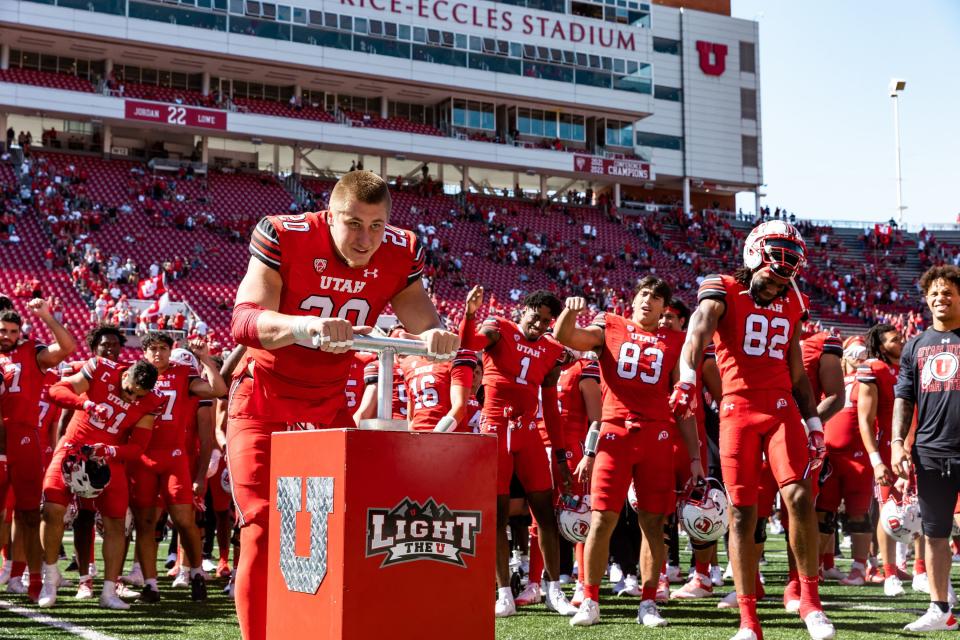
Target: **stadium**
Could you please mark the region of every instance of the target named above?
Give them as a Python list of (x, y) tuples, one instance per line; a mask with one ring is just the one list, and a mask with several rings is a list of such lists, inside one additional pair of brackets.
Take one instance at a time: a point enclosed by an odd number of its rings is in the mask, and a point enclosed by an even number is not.
[[(909, 228), (882, 213), (871, 223), (805, 219), (764, 201), (759, 22), (732, 17), (730, 0), (301, 0), (299, 5), (246, 0), (7, 0), (0, 4), (0, 295), (0, 485), (3, 501), (0, 638), (278, 638), (291, 633), (333, 638), (436, 637), (519, 639), (635, 634), (682, 638), (850, 638), (957, 629), (948, 569), (960, 546), (931, 496), (956, 493), (949, 460), (960, 459), (960, 436), (946, 426), (958, 360), (960, 320), (956, 225)], [(737, 195), (751, 194), (755, 212), (740, 210)]]

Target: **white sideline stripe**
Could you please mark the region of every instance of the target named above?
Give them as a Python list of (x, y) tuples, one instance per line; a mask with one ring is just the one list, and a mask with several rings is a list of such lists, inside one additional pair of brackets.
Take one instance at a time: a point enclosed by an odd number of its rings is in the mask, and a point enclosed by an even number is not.
[(0, 600), (0, 608), (24, 617), (29, 619), (34, 622), (59, 629), (87, 640), (119, 640), (119, 639), (102, 633), (61, 620), (57, 619), (45, 614), (38, 613), (37, 611), (25, 608), (5, 600)]

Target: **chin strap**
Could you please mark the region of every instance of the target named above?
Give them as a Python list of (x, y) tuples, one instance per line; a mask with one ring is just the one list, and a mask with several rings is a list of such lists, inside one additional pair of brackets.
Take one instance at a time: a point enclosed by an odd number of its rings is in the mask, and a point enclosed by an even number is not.
[(794, 290), (797, 295), (799, 303), (804, 314), (808, 314), (808, 311), (805, 305), (803, 300), (803, 296), (800, 291), (794, 277), (790, 277), (790, 282)]

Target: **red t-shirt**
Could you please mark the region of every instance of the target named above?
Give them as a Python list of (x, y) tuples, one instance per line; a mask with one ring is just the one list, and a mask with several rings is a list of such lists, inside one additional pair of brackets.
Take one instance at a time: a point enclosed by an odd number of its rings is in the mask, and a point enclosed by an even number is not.
[(27, 338), (9, 352), (0, 353), (0, 370), (3, 376), (4, 393), (0, 397), (0, 411), (7, 429), (13, 428), (34, 431), (38, 428), (41, 408), (39, 404), (41, 397), (45, 372), (41, 370), (37, 362), (37, 357), (47, 347)]
[(610, 313), (600, 312), (591, 323), (604, 329), (604, 346), (599, 359), (603, 408), (602, 421), (622, 426), (629, 420), (629, 428), (640, 427), (647, 423), (659, 426), (674, 423), (669, 403), (672, 387), (671, 375), (679, 359), (685, 336), (682, 332), (659, 328), (652, 332), (645, 331), (636, 322)]
[(75, 411), (66, 432), (65, 439), (74, 444), (98, 444), (119, 445), (126, 442), (128, 433), (143, 416), (150, 414), (157, 416), (164, 411), (165, 398), (155, 391), (151, 391), (141, 399), (131, 403), (125, 402), (117, 393), (121, 387), (121, 377), (129, 367), (130, 363), (117, 363), (95, 356), (82, 367), (82, 374), (90, 383), (86, 395), (90, 401), (107, 406), (108, 417), (103, 421), (91, 416), (85, 411)]
[[(336, 251), (327, 221), (327, 212), (311, 212), (305, 214), (269, 216), (262, 218), (253, 232), (249, 248), (251, 255), (281, 274), (283, 283), (278, 311), (283, 314), (346, 318), (356, 325), (373, 324), (389, 301), (403, 289), (421, 279), (424, 261), (423, 251), (412, 232), (387, 225), (383, 242), (365, 267), (351, 268), (344, 263)], [(321, 352), (308, 340), (274, 350), (251, 348), (247, 351), (254, 362), (254, 390), (249, 400), (235, 411), (238, 416), (268, 419), (272, 421), (303, 421), (326, 425), (346, 406), (345, 385), (353, 358), (352, 353), (334, 354)]]
[[(472, 383), (476, 357), (472, 351), (461, 350), (453, 361), (438, 362), (421, 356), (406, 357), (401, 363), (401, 369), (405, 386), (410, 397), (413, 401), (413, 414), (410, 418), (409, 429), (415, 431), (431, 431), (440, 419), (451, 410), (451, 391), (453, 386), (470, 388)], [(471, 431), (463, 420), (454, 431), (463, 432)]]
[(802, 304), (793, 290), (764, 307), (757, 305), (746, 288), (727, 275), (710, 275), (703, 280), (699, 289), (698, 300), (712, 299), (724, 302), (725, 310), (720, 319), (714, 337), (718, 367), (721, 374), (724, 395), (755, 390), (771, 391), (776, 390), (792, 391), (792, 383), (787, 359), (790, 339), (806, 316), (806, 296)]
[(500, 340), (483, 352), (483, 383), (485, 390), (483, 417), (498, 422), (503, 422), (506, 410), (508, 416), (533, 420), (538, 410), (539, 404), (539, 389), (547, 375), (560, 363), (563, 347), (551, 336), (545, 334), (534, 340), (528, 340), (516, 324), (503, 318), (488, 317), (481, 327), (493, 329), (500, 334)]

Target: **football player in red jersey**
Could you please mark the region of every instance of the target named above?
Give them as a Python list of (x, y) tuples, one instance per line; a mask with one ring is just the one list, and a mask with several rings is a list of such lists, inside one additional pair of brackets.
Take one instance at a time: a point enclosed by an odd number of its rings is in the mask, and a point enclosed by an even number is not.
[(0, 482), (0, 497), (6, 497), (9, 482), (14, 494), (14, 544), (22, 537), (22, 547), (30, 572), (29, 597), (36, 602), (40, 592), (42, 555), (40, 536), (40, 510), (44, 470), (47, 460), (44, 454), (47, 444), (47, 437), (39, 432), (40, 404), (44, 375), (47, 370), (56, 367), (76, 349), (75, 339), (52, 315), (48, 301), (37, 298), (27, 301), (27, 308), (46, 325), (54, 337), (56, 343), (44, 346), (32, 339), (21, 339), (22, 318), (17, 312), (9, 309), (0, 313), (0, 367), (6, 391), (0, 398), (5, 433), (0, 444), (0, 463), (7, 467), (7, 477)]
[[(857, 372), (858, 390), (858, 413), (860, 434), (872, 468), (880, 505), (886, 502), (896, 481), (891, 465), (891, 440), (894, 397), (894, 389), (899, 371), (900, 354), (904, 344), (903, 335), (890, 324), (877, 324), (868, 331), (865, 338), (867, 360), (861, 364)], [(892, 597), (904, 594), (896, 563), (896, 543), (878, 523), (877, 535), (884, 576), (884, 594)]]
[[(559, 534), (554, 508), (550, 457), (539, 434), (536, 415), (542, 398), (544, 421), (557, 460), (566, 460), (566, 448), (557, 399), (557, 384), (563, 347), (546, 333), (562, 308), (561, 301), (548, 291), (535, 291), (524, 298), (522, 314), (518, 323), (496, 317), (488, 317), (477, 330), (474, 317), (482, 303), (484, 288), (476, 286), (468, 293), (461, 333), (465, 348), (482, 351), (485, 395), (482, 413), (481, 432), (498, 434), (497, 507), (497, 552), (496, 575), (498, 592), (494, 615), (502, 617), (516, 614), (516, 607), (510, 584), (508, 562), (510, 553), (506, 530), (509, 515), (510, 483), (514, 472), (523, 487), (531, 511), (539, 527), (539, 540), (546, 571), (546, 607), (563, 615), (572, 615), (577, 611), (566, 599), (559, 585)], [(564, 496), (572, 491), (572, 477), (566, 464), (559, 466)]]
[(159, 494), (180, 536), (190, 576), (191, 596), (194, 601), (204, 600), (206, 596), (205, 576), (202, 570), (202, 551), (200, 535), (195, 522), (195, 500), (202, 500), (205, 483), (194, 482), (195, 471), (190, 465), (187, 437), (188, 428), (194, 422), (197, 410), (195, 399), (213, 399), (224, 395), (227, 389), (205, 341), (196, 340), (189, 345), (203, 367), (204, 380), (191, 367), (170, 360), (174, 341), (168, 334), (150, 331), (141, 341), (145, 360), (156, 366), (158, 377), (154, 391), (164, 397), (165, 403), (162, 413), (156, 418), (150, 443), (142, 454), (129, 465), (130, 501), (136, 528), (136, 551), (146, 583), (137, 601), (152, 604), (161, 600), (157, 585), (157, 542), (154, 534), (158, 515), (157, 500)]
[(407, 415), (409, 419), (409, 429), (413, 431), (442, 431), (471, 432), (466, 423), (467, 403), (470, 396), (477, 362), (476, 356), (472, 351), (460, 349), (452, 362), (438, 362), (419, 356), (410, 356), (403, 359), (400, 364), (408, 399)]
[[(78, 589), (76, 599), (90, 599), (94, 597), (92, 569), (94, 569), (95, 518), (96, 512), (91, 501), (79, 499), (77, 514), (73, 521), (74, 545), (79, 576)], [(94, 356), (117, 362), (127, 337), (114, 325), (102, 324), (97, 326), (87, 334), (85, 342)], [(73, 409), (61, 409), (54, 404), (53, 409), (59, 409), (56, 442), (66, 434), (66, 430), (74, 414)], [(62, 367), (62, 376), (68, 376), (79, 372), (86, 362), (81, 360), (68, 363)]]
[[(357, 414), (359, 420), (377, 418), (379, 367), (379, 359), (374, 359), (366, 364), (363, 373), (363, 380), (364, 386), (362, 399)], [(399, 421), (408, 421), (408, 392), (401, 367), (403, 361), (408, 356), (400, 356), (395, 359), (392, 378), (392, 414), (389, 418)]]
[(95, 356), (78, 372), (51, 387), (51, 399), (61, 407), (76, 410), (64, 438), (60, 441), (44, 478), (43, 539), (44, 560), (43, 587), (39, 605), (49, 607), (55, 603), (60, 577), (56, 564), (64, 527), (64, 513), (73, 495), (61, 469), (65, 458), (79, 453), (84, 444), (93, 448), (90, 456), (109, 464), (110, 481), (94, 501), (103, 518), (103, 534), (104, 582), (99, 605), (112, 609), (128, 609), (130, 605), (119, 599), (116, 590), (116, 582), (122, 565), (125, 540), (125, 519), (128, 506), (127, 462), (137, 459), (149, 443), (155, 416), (162, 412), (165, 398), (153, 390), (157, 377), (157, 369), (143, 359), (130, 365), (116, 363)]
[[(844, 586), (860, 586), (866, 583), (866, 564), (872, 537), (871, 524), (868, 513), (873, 497), (873, 475), (867, 463), (867, 457), (860, 434), (858, 416), (858, 397), (861, 386), (856, 380), (858, 367), (865, 357), (865, 350), (858, 345), (843, 352), (842, 368), (846, 400), (842, 410), (825, 423), (825, 440), (831, 472), (820, 489), (816, 505), (821, 534), (821, 554), (825, 578), (838, 579)], [(847, 522), (844, 529), (851, 535), (853, 563), (849, 573), (846, 577), (833, 566), (837, 513), (843, 501)]]
[(733, 276), (711, 275), (702, 280), (698, 296), (699, 306), (692, 316), (680, 364), (682, 373), (670, 403), (678, 415), (687, 415), (692, 409), (690, 402), (697, 383), (696, 368), (708, 343), (713, 339), (723, 382), (723, 397), (720, 402), (720, 451), (724, 481), (731, 500), (730, 551), (741, 617), (737, 640), (756, 640), (763, 635), (756, 611), (755, 580), (758, 564), (754, 542), (761, 454), (765, 452), (790, 516), (790, 542), (799, 566), (801, 589), (800, 614), (814, 640), (834, 638), (835, 629), (823, 612), (818, 593), (819, 539), (811, 483), (825, 456), (824, 437), (809, 379), (805, 373), (799, 341), (801, 324), (807, 316), (805, 303), (793, 280), (805, 262), (806, 247), (796, 228), (776, 219), (759, 225), (748, 235), (744, 248), (744, 265)]
[(284, 431), (303, 421), (320, 428), (353, 426), (352, 412), (346, 408), (345, 385), (353, 358), (351, 354), (355, 324), (365, 334), (389, 302), (407, 331), (425, 341), (429, 354), (451, 359), (459, 346), (457, 335), (443, 330), (440, 318), (421, 281), (425, 254), (412, 232), (388, 225), (391, 201), (386, 183), (370, 171), (352, 171), (341, 178), (331, 192), (328, 211), (264, 217), (252, 233), (248, 268), (238, 290), (231, 327), (234, 339), (249, 348), (239, 376), (232, 386), (229, 405), (228, 464), (241, 532), (242, 552), (234, 590), (241, 632), (245, 640), (263, 640), (266, 632), (266, 591), (269, 485), (260, 478), (269, 478), (270, 433)]
[[(576, 327), (576, 317), (587, 309), (584, 298), (568, 298), (555, 330), (558, 340), (573, 349), (599, 353), (602, 399), (601, 424), (591, 423), (584, 447), (584, 456), (576, 470), (580, 479), (590, 478), (592, 517), (585, 549), (584, 600), (570, 624), (585, 627), (599, 622), (599, 587), (609, 557), (609, 542), (628, 493), (631, 479), (638, 489), (637, 512), (642, 536), (640, 559), (641, 601), (636, 621), (648, 627), (666, 626), (667, 622), (659, 613), (655, 600), (665, 553), (663, 534), (666, 517), (675, 507), (673, 445), (674, 418), (668, 403), (671, 387), (679, 376), (678, 362), (684, 334), (659, 327), (659, 320), (672, 292), (668, 283), (652, 275), (640, 279), (633, 299), (631, 319), (601, 311), (585, 329)], [(700, 448), (693, 418), (687, 417), (679, 424), (691, 461), (691, 475), (695, 481), (703, 477)]]
[(349, 373), (345, 388), (346, 402), (346, 406), (349, 411), (354, 412), (353, 417), (355, 422), (359, 424), (360, 416), (359, 409), (361, 400), (365, 389), (364, 380), (364, 374), (365, 368), (371, 361), (375, 361), (377, 357), (375, 353), (356, 351), (353, 354), (353, 359), (350, 366)]

